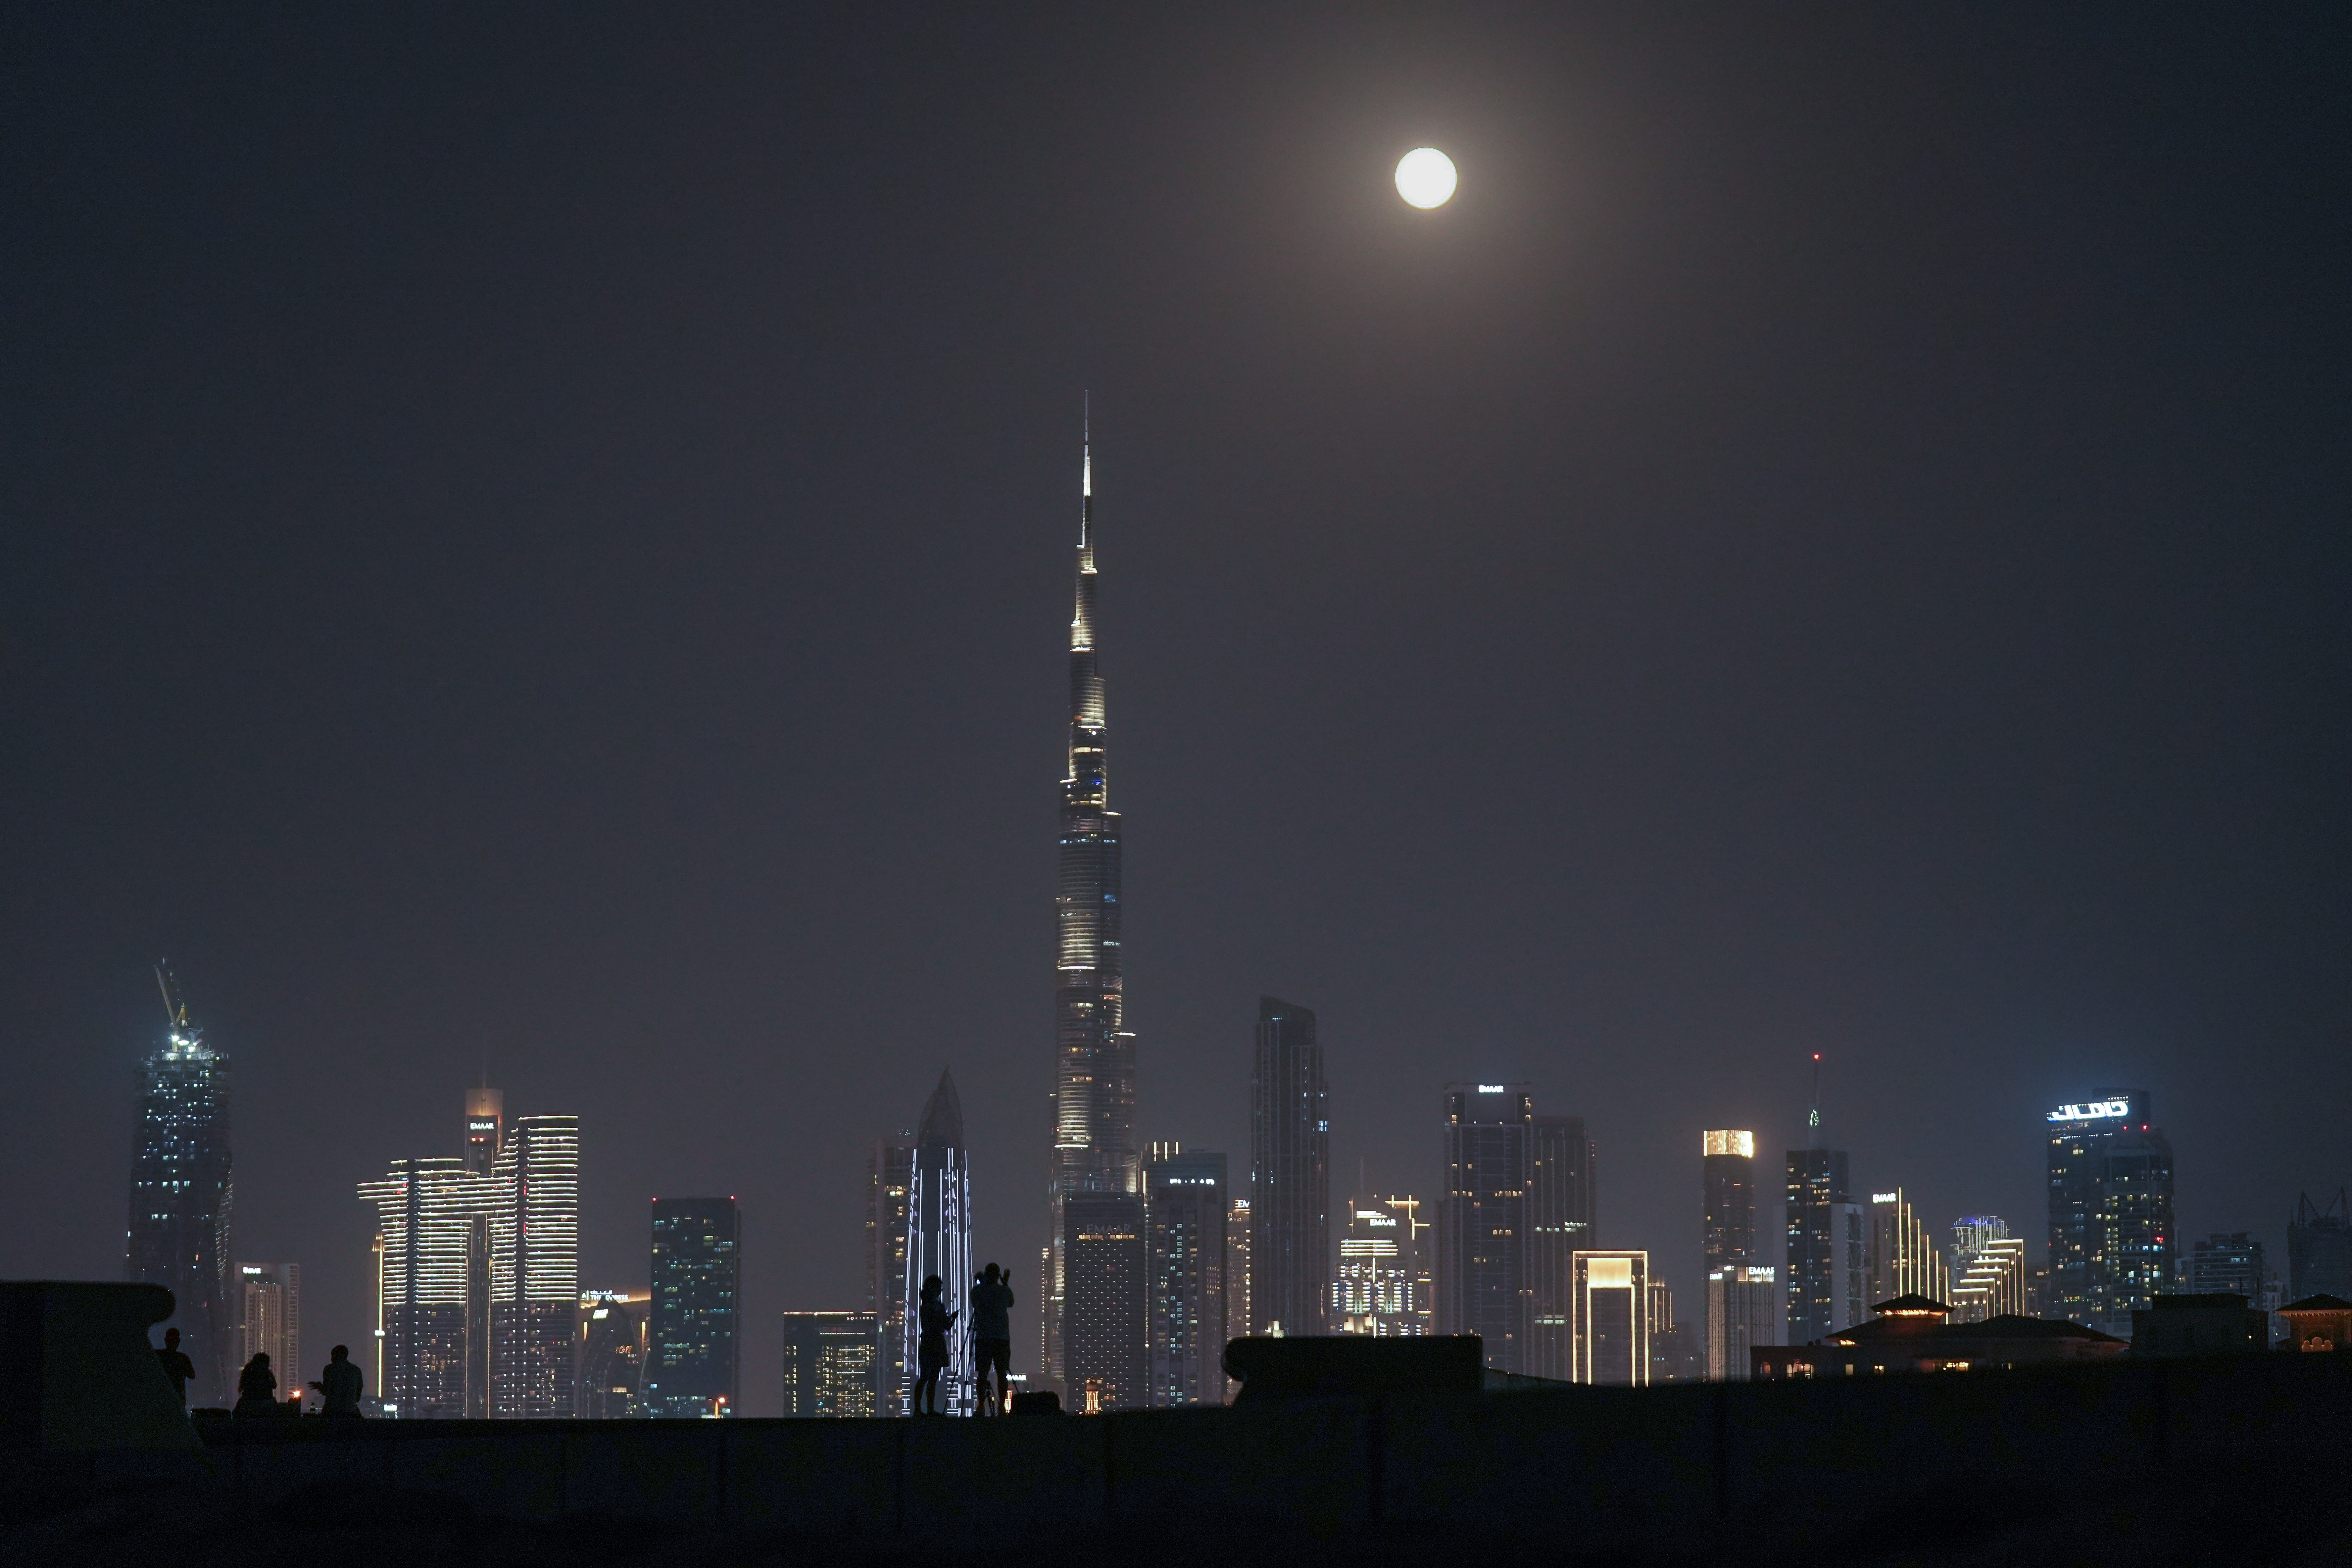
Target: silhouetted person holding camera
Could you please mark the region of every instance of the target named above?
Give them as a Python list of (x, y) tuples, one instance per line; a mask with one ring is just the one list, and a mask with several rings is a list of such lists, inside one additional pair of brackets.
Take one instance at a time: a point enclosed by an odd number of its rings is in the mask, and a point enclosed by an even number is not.
[(322, 1394), (324, 1416), (358, 1418), (362, 1415), (359, 1402), (364, 1381), (360, 1368), (349, 1360), (348, 1347), (340, 1344), (333, 1347), (330, 1362), (322, 1371), (322, 1378), (310, 1384)]
[(238, 1397), (233, 1411), (235, 1418), (276, 1417), (285, 1414), (276, 1398), (277, 1380), (271, 1369), (268, 1352), (257, 1352), (244, 1368), (239, 1379)]
[(154, 1352), (162, 1369), (171, 1383), (184, 1409), (187, 1403), (186, 1386), (194, 1375), (194, 1369), (189, 1357), (178, 1348), (182, 1337), (179, 1329), (173, 1327), (165, 1330), (163, 1347)]
[(940, 1376), (949, 1361), (947, 1334), (958, 1314), (945, 1310), (942, 1300), (943, 1282), (938, 1275), (927, 1276), (920, 1292), (919, 1356), (919, 1378), (915, 1389), (914, 1414), (919, 1415), (945, 1414), (935, 1406)]
[[(981, 1415), (1003, 1415), (1009, 1407), (1010, 1392), (1007, 1383), (1011, 1348), (1009, 1310), (1015, 1300), (1002, 1268), (992, 1261), (973, 1287), (969, 1297)], [(993, 1385), (989, 1379), (992, 1365), (996, 1373)]]

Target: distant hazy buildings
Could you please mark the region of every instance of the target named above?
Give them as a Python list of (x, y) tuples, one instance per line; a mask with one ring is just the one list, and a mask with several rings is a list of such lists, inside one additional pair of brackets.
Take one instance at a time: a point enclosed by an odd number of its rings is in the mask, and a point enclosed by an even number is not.
[(584, 1419), (623, 1419), (650, 1413), (640, 1407), (648, 1338), (650, 1295), (596, 1289), (582, 1291), (576, 1316), (579, 1368), (575, 1377), (576, 1416)]
[(2174, 1167), (2168, 1140), (2153, 1126), (2149, 1094), (2142, 1089), (2109, 1089), (2044, 1113), (2049, 1140), (2049, 1222), (2053, 1307), (2055, 1315), (2123, 1336), (2131, 1332), (2133, 1310), (2151, 1307), (2154, 1296), (2170, 1287), (2177, 1238), (2173, 1211)]
[[(560, 1416), (573, 1415), (577, 1352), (580, 1137), (577, 1119), (570, 1114), (523, 1118), (505, 1130), (483, 1174), (474, 1134), (478, 1093), (468, 1097), (467, 1154), (394, 1161), (383, 1180), (360, 1184), (358, 1195), (379, 1209), (378, 1319), (383, 1336), (381, 1394), (388, 1413), (409, 1418)], [(488, 1313), (474, 1311), (481, 1238), (487, 1235)]]
[(166, 971), (158, 968), (167, 1018), (165, 1042), (142, 1063), (126, 1239), (126, 1279), (163, 1286), (173, 1292), (176, 1309), (170, 1323), (183, 1331), (182, 1348), (196, 1370), (187, 1394), (191, 1405), (227, 1405), (235, 1398), (237, 1345), (230, 1275), (233, 1192), (231, 1174), (229, 1066), (226, 1057), (205, 1045), (202, 1031), (191, 1025)]
[(1088, 1414), (1145, 1407), (1150, 1397), (1146, 1343), (1148, 1309), (1143, 1197), (1116, 1193), (1071, 1194), (1064, 1202), (1066, 1276), (1065, 1363), (1071, 1409)]
[(1596, 1247), (1595, 1152), (1581, 1117), (1534, 1116), (1530, 1125), (1530, 1173), (1528, 1205), (1530, 1316), (1528, 1370), (1536, 1375), (1567, 1381), (1576, 1376), (1576, 1277), (1573, 1261), (1578, 1252)]
[(1950, 1284), (1948, 1267), (1938, 1246), (1900, 1186), (1891, 1190), (1872, 1193), (1870, 1207), (1869, 1291), (1872, 1308), (1898, 1296), (1917, 1295), (1947, 1305)]
[(1438, 1224), (1437, 1315), (1439, 1333), (1479, 1335), (1486, 1365), (1500, 1371), (1524, 1373), (1529, 1333), (1528, 1228), (1528, 1199), (1531, 1175), (1532, 1096), (1525, 1083), (1451, 1084), (1444, 1092), (1444, 1163), (1446, 1185)]
[(234, 1269), (239, 1362), (249, 1361), (256, 1353), (268, 1353), (278, 1376), (280, 1396), (289, 1396), (307, 1384), (300, 1339), (300, 1268), (293, 1263), (238, 1263)]
[[(1044, 1249), (1040, 1317), (1045, 1374), (1076, 1394), (1066, 1363), (1067, 1261), (1062, 1251), (1070, 1233), (1062, 1206), (1074, 1194), (1139, 1195), (1139, 1153), (1135, 1134), (1135, 1043), (1124, 1026), (1120, 817), (1108, 808), (1106, 693), (1097, 661), (1095, 544), (1092, 528), (1090, 444), (1082, 459), (1081, 529), (1077, 545), (1075, 607), (1069, 633), (1069, 718), (1066, 770), (1061, 786), (1056, 912), (1058, 944), (1056, 963), (1055, 1132), (1049, 1188), (1048, 1242)], [(1089, 1343), (1102, 1344), (1119, 1326), (1096, 1323), (1084, 1330)]]
[(1812, 1148), (1788, 1151), (1786, 1201), (1786, 1339), (1800, 1345), (1864, 1321), (1868, 1316), (1865, 1212), (1849, 1189), (1849, 1157), (1845, 1151)]
[(2245, 1297), (2250, 1304), (2262, 1307), (2268, 1279), (2263, 1245), (2249, 1233), (2213, 1233), (2192, 1246), (2183, 1274), (2183, 1282), (2189, 1294), (2234, 1293)]
[(1153, 1143), (1143, 1164), (1147, 1270), (1148, 1402), (1155, 1407), (1223, 1403), (1225, 1381), (1220, 1359), (1227, 1338), (1226, 1261), (1227, 1163), (1223, 1152), (1183, 1152), (1179, 1143)]
[(782, 1414), (787, 1417), (866, 1418), (877, 1414), (876, 1362), (879, 1333), (876, 1313), (869, 1311), (788, 1311), (783, 1313)]
[(1650, 1338), (1651, 1306), (1647, 1253), (1643, 1251), (1578, 1250), (1572, 1255), (1570, 1267), (1572, 1329), (1570, 1382), (1641, 1387), (1650, 1382), (1651, 1354)]
[(1254, 1332), (1266, 1332), (1276, 1324), (1289, 1336), (1322, 1333), (1330, 1278), (1329, 1126), (1323, 1058), (1313, 1011), (1273, 997), (1260, 998), (1252, 1082), (1253, 1168), (1251, 1195)]
[(1349, 1201), (1348, 1221), (1339, 1240), (1339, 1258), (1328, 1320), (1332, 1332), (1384, 1337), (1416, 1336), (1433, 1332), (1434, 1286), (1425, 1222), (1419, 1217), (1420, 1200), (1412, 1196), (1359, 1197)]
[(740, 1213), (732, 1197), (654, 1199), (652, 1204), (650, 1307), (640, 1409), (644, 1415), (670, 1417), (732, 1416), (739, 1414), (739, 1322), (740, 1285)]
[(2288, 1227), (2289, 1299), (2297, 1300), (2322, 1294), (2352, 1300), (2352, 1205), (2341, 1190), (2325, 1208), (2314, 1205), (2306, 1194), (2299, 1194), (2295, 1214)]

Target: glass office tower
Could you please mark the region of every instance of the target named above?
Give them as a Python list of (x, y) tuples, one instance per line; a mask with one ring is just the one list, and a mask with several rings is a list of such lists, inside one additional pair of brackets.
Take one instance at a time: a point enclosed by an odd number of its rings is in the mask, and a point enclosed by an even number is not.
[(2173, 1216), (2174, 1157), (2163, 1131), (2154, 1127), (2149, 1095), (2145, 1089), (2102, 1089), (2084, 1100), (2062, 1106), (2044, 1113), (2049, 1141), (2049, 1222), (2053, 1315), (2125, 1338), (2132, 1334), (2132, 1310), (2152, 1307), (2154, 1295), (2171, 1290), (2178, 1239)]
[(1581, 1118), (1538, 1115), (1532, 1120), (1530, 1134), (1530, 1182), (1528, 1201), (1530, 1324), (1529, 1370), (1537, 1375), (1565, 1381), (1575, 1378), (1574, 1256), (1595, 1247), (1594, 1151)]
[(1223, 1152), (1183, 1152), (1179, 1144), (1153, 1143), (1142, 1166), (1147, 1233), (1149, 1403), (1158, 1407), (1223, 1402), (1223, 1351), (1228, 1338), (1226, 1269), (1227, 1162)]
[(580, 1131), (576, 1115), (524, 1116), (512, 1124), (493, 1171), (498, 1202), (491, 1214), (493, 1361), (491, 1370), (491, 1414), (499, 1418), (571, 1416), (575, 1411), (573, 1334), (579, 1289)]
[(1787, 1251), (1786, 1343), (1805, 1344), (1867, 1321), (1864, 1211), (1849, 1192), (1849, 1157), (1844, 1151), (1810, 1149), (1787, 1152), (1786, 1242)]
[[(1069, 647), (1070, 701), (1066, 771), (1062, 782), (1056, 899), (1057, 968), (1054, 1146), (1049, 1176), (1048, 1242), (1044, 1253), (1040, 1321), (1045, 1376), (1067, 1384), (1063, 1344), (1067, 1315), (1065, 1202), (1080, 1193), (1139, 1195), (1139, 1163), (1134, 1131), (1135, 1038), (1124, 1026), (1121, 941), (1121, 846), (1119, 816), (1108, 808), (1106, 709), (1097, 647), (1097, 568), (1091, 510), (1090, 437), (1082, 458), (1081, 523)], [(1100, 1342), (1108, 1325), (1088, 1330), (1089, 1342)]]
[(940, 1377), (934, 1407), (953, 1415), (970, 1415), (976, 1405), (967, 1300), (975, 1273), (971, 1245), (972, 1196), (959, 1096), (949, 1073), (944, 1070), (919, 1119), (911, 1154), (906, 1228), (907, 1256), (898, 1306), (903, 1342), (897, 1352), (911, 1373), (905, 1391), (912, 1409), (913, 1378), (919, 1376), (920, 1303), (923, 1281), (933, 1275), (941, 1279), (943, 1309), (957, 1315), (948, 1340), (950, 1360)]
[(1446, 1187), (1439, 1221), (1440, 1265), (1437, 1273), (1439, 1333), (1479, 1335), (1486, 1365), (1507, 1373), (1527, 1373), (1530, 1310), (1528, 1273), (1528, 1190), (1531, 1179), (1532, 1092), (1525, 1083), (1453, 1084), (1445, 1089), (1444, 1159)]
[(126, 1237), (126, 1279), (163, 1286), (172, 1290), (176, 1307), (168, 1326), (178, 1327), (196, 1375), (186, 1393), (191, 1406), (227, 1405), (235, 1400), (238, 1347), (230, 1273), (232, 1201), (228, 1061), (191, 1022), (167, 970), (157, 967), (168, 1020), (164, 1043), (142, 1063)]
[(1329, 1127), (1323, 1059), (1313, 1011), (1271, 997), (1261, 997), (1252, 1077), (1253, 1167), (1251, 1197), (1252, 1332), (1265, 1333), (1276, 1323), (1286, 1336), (1322, 1334), (1330, 1280)]
[(740, 1215), (733, 1197), (653, 1199), (651, 1221), (651, 1286), (646, 1354), (638, 1413), (657, 1417), (736, 1416), (739, 1402)]

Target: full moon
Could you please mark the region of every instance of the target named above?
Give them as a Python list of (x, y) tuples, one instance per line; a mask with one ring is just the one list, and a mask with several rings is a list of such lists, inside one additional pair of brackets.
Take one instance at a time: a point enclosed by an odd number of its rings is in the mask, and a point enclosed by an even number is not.
[(1444, 153), (1432, 147), (1421, 147), (1406, 153), (1396, 167), (1395, 183), (1400, 195), (1407, 203), (1418, 208), (1432, 209), (1441, 205), (1452, 197), (1456, 188), (1457, 175), (1454, 164)]

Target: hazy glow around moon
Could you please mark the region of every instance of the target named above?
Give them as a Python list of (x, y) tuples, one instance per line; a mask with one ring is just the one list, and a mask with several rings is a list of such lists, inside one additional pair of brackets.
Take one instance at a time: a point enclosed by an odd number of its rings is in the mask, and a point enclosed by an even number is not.
[(1435, 208), (1449, 200), (1455, 192), (1458, 178), (1454, 164), (1444, 153), (1433, 148), (1424, 147), (1407, 153), (1396, 167), (1395, 183), (1401, 195), (1409, 205), (1424, 209)]

